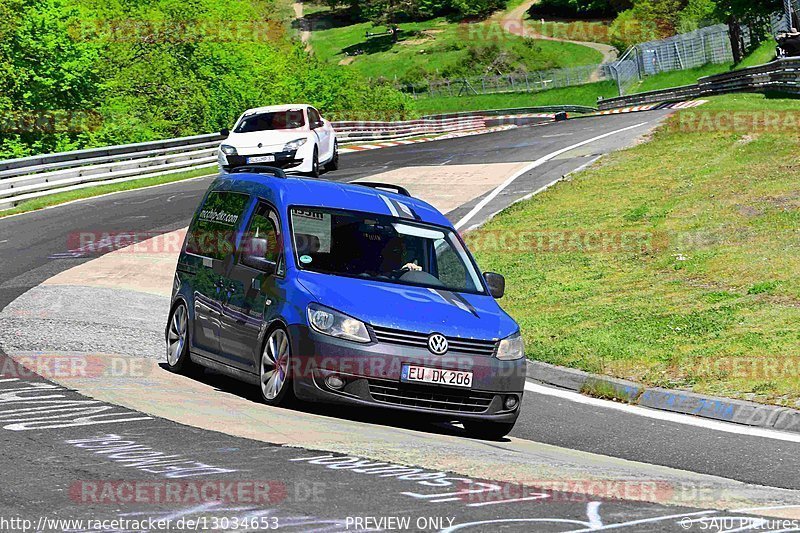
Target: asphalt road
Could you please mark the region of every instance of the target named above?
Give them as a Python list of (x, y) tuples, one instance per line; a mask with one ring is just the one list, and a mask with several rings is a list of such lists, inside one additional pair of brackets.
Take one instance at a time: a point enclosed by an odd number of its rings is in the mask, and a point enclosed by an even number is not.
[[(557, 507), (531, 499), (509, 507), (463, 498), (440, 502), (406, 493), (429, 494), (396, 477), (375, 477), (295, 460), (314, 453), (259, 443), (151, 418), (121, 423), (49, 429), (0, 430), (2, 484), (0, 488), (0, 530), (5, 530), (1, 518), (17, 516), (119, 516), (120, 505), (80, 502), (64, 496), (77, 481), (153, 478), (67, 441), (109, 434), (171, 454), (178, 454), (223, 470), (216, 479), (275, 480), (286, 494), (274, 503), (281, 526), (304, 530), (344, 530), (348, 517), (399, 515), (455, 517), (457, 522), (522, 518), (551, 520), (522, 527), (520, 522), (493, 522), (491, 529), (558, 531), (577, 529), (577, 524), (552, 520), (573, 520), (597, 526), (598, 522), (617, 523), (686, 513), (691, 510), (625, 501), (590, 502), (583, 498), (560, 494), (544, 499)], [(636, 461), (728, 478), (771, 487), (800, 488), (798, 444), (763, 438), (746, 437), (672, 422), (663, 422), (528, 392), (514, 437)], [(341, 169), (325, 178), (348, 181), (393, 169), (417, 166), (535, 161), (562, 148), (623, 128), (641, 126), (604, 138), (548, 161), (519, 177), (469, 221), (474, 225), (515, 200), (610, 151), (629, 144), (667, 115), (665, 111), (583, 119), (492, 134), (343, 155)], [(0, 309), (46, 279), (91, 258), (65, 258), (70, 235), (85, 231), (166, 231), (185, 227), (210, 179), (202, 179), (118, 194), (0, 220)], [(223, 516), (258, 514), (265, 506), (235, 504), (225, 509), (167, 505), (124, 506), (125, 512), (161, 513), (186, 517), (218, 510)], [(674, 518), (624, 526), (631, 530), (676, 530)], [(30, 387), (36, 376), (25, 376), (18, 381), (0, 381), (0, 403), (5, 388)], [(452, 220), (459, 220), (481, 201), (479, 197), (448, 214)], [(0, 409), (0, 424), (13, 423), (14, 413)], [(15, 375), (10, 364), (3, 367), (4, 379), (16, 379)], [(80, 400), (74, 392), (64, 391), (65, 397)], [(136, 413), (120, 413), (120, 417), (136, 418)], [(474, 526), (475, 532), (490, 527), (485, 524)]]

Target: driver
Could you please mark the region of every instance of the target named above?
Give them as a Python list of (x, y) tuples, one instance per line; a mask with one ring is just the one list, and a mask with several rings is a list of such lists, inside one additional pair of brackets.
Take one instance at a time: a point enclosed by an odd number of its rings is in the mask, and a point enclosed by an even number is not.
[(405, 253), (405, 246), (403, 241), (400, 237), (396, 236), (388, 240), (381, 254), (382, 261), (380, 267), (381, 271), (388, 274), (394, 273), (400, 271), (422, 271), (422, 267), (418, 265), (417, 260), (404, 264), (402, 264)]

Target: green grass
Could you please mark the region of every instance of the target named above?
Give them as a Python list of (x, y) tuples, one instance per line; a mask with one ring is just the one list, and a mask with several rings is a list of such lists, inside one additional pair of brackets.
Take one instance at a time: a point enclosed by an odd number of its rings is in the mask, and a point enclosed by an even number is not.
[(614, 82), (603, 82), (567, 88), (527, 93), (511, 93), (456, 97), (441, 97), (419, 98), (414, 101), (414, 109), (421, 114), (428, 114), (452, 112), (537, 106), (570, 104), (574, 105), (597, 106), (597, 96), (610, 97), (617, 96), (617, 90)]
[[(504, 308), (521, 323), (529, 358), (652, 384), (792, 406), (800, 400), (800, 254), (800, 195), (795, 178), (800, 170), (800, 133), (796, 127), (766, 131), (744, 124), (736, 131), (717, 131), (707, 126), (721, 113), (757, 111), (800, 113), (800, 100), (769, 99), (761, 95), (732, 95), (712, 98), (705, 107), (677, 112), (650, 142), (611, 155), (588, 170), (530, 200), (512, 206), (468, 238), (483, 269), (505, 273), (508, 281)], [(596, 236), (603, 231), (608, 247), (581, 247), (580, 235)], [(625, 238), (626, 246), (615, 245), (615, 238)], [(560, 238), (571, 244), (559, 247)]]
[[(365, 38), (366, 31), (377, 33), (385, 31), (385, 27), (375, 27), (370, 23), (348, 24), (344, 13), (316, 13), (310, 41), (316, 55), (322, 60), (333, 63), (347, 63), (346, 67), (368, 78), (395, 78), (404, 83), (438, 76), (446, 78), (485, 74), (488, 66), (501, 57), (498, 67), (503, 72), (511, 72), (519, 68), (538, 70), (600, 63), (603, 55), (591, 48), (570, 43), (527, 39), (506, 33), (494, 19), (479, 23), (462, 24), (449, 22), (443, 17), (426, 21), (400, 24), (400, 41), (394, 44), (389, 36)], [(362, 55), (348, 57), (345, 53), (363, 49)]]
[(33, 211), (73, 201), (111, 193), (170, 183), (188, 179), (216, 174), (215, 169), (200, 169), (168, 175), (146, 178), (113, 184), (99, 185), (51, 195), (23, 202), (15, 207), (0, 211), (0, 218), (12, 215)]
[(722, 64), (709, 64), (698, 68), (681, 71), (666, 72), (651, 76), (645, 78), (633, 88), (628, 91), (630, 93), (644, 92), (673, 87), (695, 84), (699, 78), (730, 71), (733, 63), (724, 63)]
[(768, 40), (744, 58), (742, 62), (734, 66), (734, 63), (709, 64), (698, 68), (664, 73), (646, 78), (629, 92), (634, 93), (656, 90), (671, 87), (677, 87), (696, 83), (699, 78), (750, 67), (765, 64), (775, 58), (775, 40)]
[[(575, 105), (596, 106), (598, 97), (608, 98), (619, 96), (615, 82), (600, 82), (585, 85), (532, 93), (510, 93), (460, 97), (452, 96), (421, 97), (415, 100), (414, 107), (419, 114), (427, 114), (547, 105)], [(668, 88), (696, 83), (698, 78), (729, 71), (734, 66), (730, 63), (723, 64), (710, 64), (694, 69), (658, 74), (647, 78), (630, 90), (628, 94)], [(759, 65), (769, 61), (774, 55), (775, 41), (767, 41), (745, 58), (736, 68)]]
[(746, 57), (743, 60), (736, 68), (738, 69), (761, 65), (772, 61), (775, 57), (777, 43), (772, 39), (768, 39)]

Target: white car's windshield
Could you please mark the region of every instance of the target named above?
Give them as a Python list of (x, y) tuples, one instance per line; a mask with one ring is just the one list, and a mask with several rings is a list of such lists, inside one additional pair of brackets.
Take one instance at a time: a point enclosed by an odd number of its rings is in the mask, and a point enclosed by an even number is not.
[(437, 226), (427, 225), (387, 216), (329, 209), (297, 207), (291, 210), (293, 237), (299, 268), (316, 272), (448, 290), (456, 292), (483, 293), (484, 289), (479, 276), (469, 256), (454, 232)]
[(262, 131), (276, 130), (297, 129), (305, 126), (305, 120), (303, 110), (289, 110), (289, 111), (258, 113), (244, 117), (237, 126), (234, 131), (236, 133), (246, 133)]

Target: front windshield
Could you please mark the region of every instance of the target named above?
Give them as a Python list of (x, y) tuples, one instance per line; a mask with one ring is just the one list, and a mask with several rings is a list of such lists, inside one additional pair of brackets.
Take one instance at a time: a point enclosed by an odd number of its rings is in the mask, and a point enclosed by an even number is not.
[(291, 213), (293, 236), (299, 269), (315, 272), (462, 292), (484, 293), (483, 285), (466, 251), (453, 231), (444, 228), (407, 221), (393, 217), (347, 211), (316, 208), (292, 208)]
[(237, 126), (234, 131), (236, 133), (248, 133), (252, 132), (276, 130), (297, 129), (303, 127), (305, 124), (304, 114), (302, 110), (289, 110), (289, 111), (258, 113), (244, 117)]

